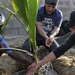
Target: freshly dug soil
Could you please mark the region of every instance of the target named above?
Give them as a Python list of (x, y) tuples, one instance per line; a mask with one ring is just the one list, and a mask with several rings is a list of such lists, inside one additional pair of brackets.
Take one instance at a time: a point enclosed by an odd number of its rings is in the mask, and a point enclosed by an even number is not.
[[(40, 75), (75, 75), (75, 48), (74, 50), (75, 47), (73, 47), (69, 50), (63, 55), (57, 59), (53, 62), (52, 63), (54, 71), (53, 73), (52, 68), (50, 65), (47, 65), (51, 63), (48, 63), (44, 65), (44, 66), (40, 68), (41, 72), (40, 71)], [(0, 75), (25, 75), (25, 65), (18, 62), (14, 60), (6, 54), (3, 54), (0, 58)], [(17, 48), (21, 48), (23, 43), (24, 43), (25, 39), (24, 37), (22, 38), (23, 37), (19, 38), (16, 38), (8, 40), (10, 39), (5, 40), (8, 42), (8, 43), (10, 47)], [(60, 41), (62, 39), (64, 39), (64, 37), (60, 39), (57, 40)]]

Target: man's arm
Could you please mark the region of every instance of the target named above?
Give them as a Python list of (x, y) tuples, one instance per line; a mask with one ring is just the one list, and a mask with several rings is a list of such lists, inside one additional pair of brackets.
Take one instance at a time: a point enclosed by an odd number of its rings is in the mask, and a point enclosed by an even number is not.
[(75, 43), (75, 33), (73, 34), (72, 34), (66, 42), (54, 50), (53, 51), (53, 52), (57, 59), (57, 57), (59, 57), (72, 47)]
[(53, 61), (54, 59), (59, 57), (72, 47), (75, 43), (75, 34), (72, 34), (66, 42), (57, 48), (55, 49), (50, 53), (43, 59), (39, 61), (37, 65), (39, 66), (37, 67), (39, 67), (45, 64), (46, 63), (50, 62), (48, 61)]
[(38, 62), (39, 67), (40, 67), (45, 64), (49, 62), (50, 61), (54, 61), (52, 60), (56, 59), (56, 57), (53, 52), (49, 53), (48, 55)]
[(53, 38), (59, 33), (60, 29), (60, 27), (55, 26), (51, 33), (51, 35), (49, 37)]
[(56, 58), (53, 52), (52, 52), (49, 54), (44, 58), (37, 63), (35, 63), (35, 62), (31, 64), (28, 68), (28, 73), (27, 71), (26, 75), (31, 75), (35, 73), (38, 68), (39, 68), (46, 63), (50, 61), (52, 61)]
[(9, 48), (9, 46), (2, 36), (0, 34), (0, 42), (2, 43), (3, 47), (8, 48)]
[(52, 32), (51, 33), (51, 34), (47, 40), (46, 38), (46, 46), (49, 47), (50, 47), (50, 46), (54, 40), (54, 37), (59, 33), (60, 27), (57, 27), (55, 26)]
[(43, 29), (42, 24), (41, 22), (36, 22), (36, 24), (38, 31), (42, 37), (44, 37), (46, 40), (48, 37)]
[(48, 61), (53, 61), (54, 59), (59, 57), (72, 47), (75, 43), (75, 34), (72, 34), (66, 42), (59, 47), (55, 49), (45, 57), (45, 58), (38, 62), (39, 67), (45, 64), (46, 63), (50, 62)]
[(59, 47), (55, 49), (55, 50), (50, 53), (44, 58), (37, 63), (33, 63), (29, 66), (28, 70), (29, 70), (26, 75), (31, 75), (35, 73), (37, 69), (46, 63), (50, 62), (48, 61), (53, 61), (55, 59), (59, 57), (63, 54), (70, 48), (75, 44), (75, 34), (72, 34), (70, 38), (65, 42), (67, 43), (65, 43)]

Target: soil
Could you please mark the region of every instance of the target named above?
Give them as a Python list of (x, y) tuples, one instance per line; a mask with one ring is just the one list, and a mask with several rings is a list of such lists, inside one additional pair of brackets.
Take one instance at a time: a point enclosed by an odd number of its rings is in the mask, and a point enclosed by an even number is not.
[[(50, 70), (49, 69), (46, 71), (48, 72), (48, 70), (49, 70), (49, 71), (51, 74), (47, 74), (49, 73), (45, 74), (45, 73), (39, 75), (75, 75), (75, 50), (73, 46), (72, 48), (68, 50), (65, 54), (60, 57), (53, 62), (52, 63), (54, 71), (53, 73), (52, 72), (50, 72), (51, 70)], [(0, 75), (25, 75), (25, 71), (24, 68), (25, 70), (25, 65), (18, 62), (14, 60), (6, 54), (3, 54), (0, 59)], [(8, 40), (10, 39), (6, 39), (6, 40), (10, 47), (19, 48), (21, 48), (23, 43), (24, 43), (24, 42), (26, 38), (22, 37), (21, 38), (17, 38), (16, 40), (16, 38), (12, 39)]]

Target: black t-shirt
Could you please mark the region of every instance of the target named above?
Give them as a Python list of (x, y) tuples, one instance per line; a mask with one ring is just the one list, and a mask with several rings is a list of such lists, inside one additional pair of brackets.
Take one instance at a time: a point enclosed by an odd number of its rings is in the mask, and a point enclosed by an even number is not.
[(58, 57), (61, 56), (63, 54), (72, 47), (75, 43), (75, 33), (73, 33), (65, 43), (59, 47), (54, 50), (53, 51), (53, 52), (57, 58)]

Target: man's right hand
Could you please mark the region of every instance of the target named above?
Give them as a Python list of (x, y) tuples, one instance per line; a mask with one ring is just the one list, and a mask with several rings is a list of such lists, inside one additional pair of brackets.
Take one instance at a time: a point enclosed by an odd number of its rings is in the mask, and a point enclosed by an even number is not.
[(49, 47), (50, 47), (53, 41), (51, 40), (53, 39), (47, 38), (46, 41), (46, 46)]
[(27, 71), (26, 75), (33, 75), (39, 67), (39, 64), (34, 62), (34, 63), (31, 64), (28, 68), (28, 73)]

